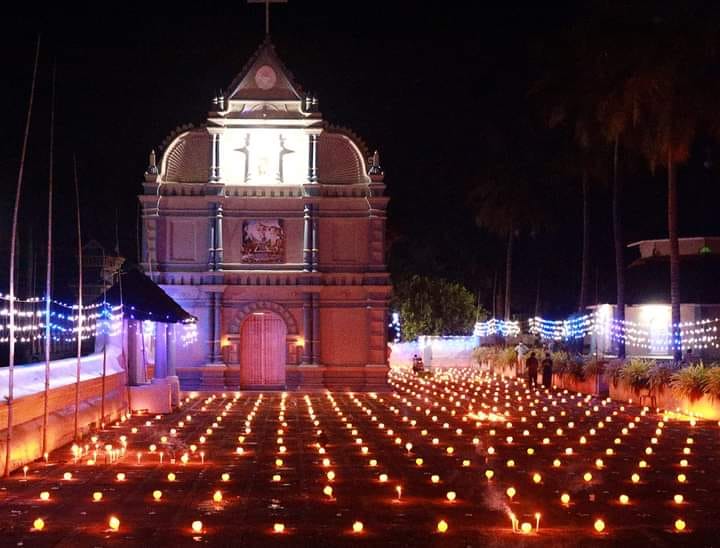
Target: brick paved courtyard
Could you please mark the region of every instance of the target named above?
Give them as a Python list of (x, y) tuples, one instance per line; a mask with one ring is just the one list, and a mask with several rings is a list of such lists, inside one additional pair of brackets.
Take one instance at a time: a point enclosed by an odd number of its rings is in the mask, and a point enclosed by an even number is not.
[(720, 514), (716, 498), (720, 490), (720, 429), (717, 424), (643, 411), (640, 407), (559, 391), (528, 392), (520, 381), (498, 379), (465, 369), (423, 379), (402, 373), (393, 373), (394, 393), (226, 393), (189, 395), (179, 412), (161, 417), (138, 415), (87, 438), (79, 450), (67, 447), (34, 464), (1, 483), (0, 530), (6, 546), (194, 545), (393, 545), (494, 546), (517, 545), (709, 545), (715, 543)]

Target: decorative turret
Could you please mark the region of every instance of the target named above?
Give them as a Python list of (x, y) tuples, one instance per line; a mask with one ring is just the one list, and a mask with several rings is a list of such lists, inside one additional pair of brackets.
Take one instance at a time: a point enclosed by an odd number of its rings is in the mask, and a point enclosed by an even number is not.
[(368, 174), (373, 182), (382, 182), (384, 178), (384, 173), (380, 164), (380, 158), (379, 153), (376, 149), (370, 161), (370, 167), (368, 171)]
[(226, 110), (226, 105), (225, 107), (226, 102), (224, 92), (220, 90), (216, 92), (216, 93), (211, 102), (211, 107), (210, 112), (222, 112)]
[(148, 165), (145, 172), (145, 178), (146, 182), (156, 182), (159, 172), (156, 161), (156, 156), (154, 148), (149, 154)]

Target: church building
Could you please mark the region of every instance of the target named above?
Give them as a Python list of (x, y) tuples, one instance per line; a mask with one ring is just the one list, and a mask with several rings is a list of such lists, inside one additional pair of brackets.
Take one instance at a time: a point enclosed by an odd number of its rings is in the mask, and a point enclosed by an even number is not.
[(216, 97), (206, 122), (200, 127), (182, 126), (169, 137), (157, 163), (152, 152), (139, 199), (142, 207), (142, 265), (146, 273), (188, 312), (198, 318), (198, 337), (194, 340), (174, 339), (176, 368), (182, 389), (321, 389), (386, 390), (388, 304), (391, 288), (386, 265), (385, 239), (387, 198), (378, 153), (370, 155), (361, 140), (348, 130), (333, 127), (322, 119), (316, 98), (303, 92), (281, 61), (267, 38), (225, 92)]

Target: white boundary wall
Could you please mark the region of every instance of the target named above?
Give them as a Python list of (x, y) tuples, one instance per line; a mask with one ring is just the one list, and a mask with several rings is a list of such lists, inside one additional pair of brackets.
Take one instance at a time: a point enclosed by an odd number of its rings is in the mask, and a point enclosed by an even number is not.
[(473, 350), (479, 346), (479, 338), (475, 336), (451, 336), (447, 337), (435, 336), (422, 336), (416, 341), (405, 342), (391, 344), (390, 366), (394, 368), (410, 368), (412, 364), (412, 358), (414, 354), (422, 357), (426, 367), (442, 368), (447, 367), (469, 367), (477, 365), (472, 356)]

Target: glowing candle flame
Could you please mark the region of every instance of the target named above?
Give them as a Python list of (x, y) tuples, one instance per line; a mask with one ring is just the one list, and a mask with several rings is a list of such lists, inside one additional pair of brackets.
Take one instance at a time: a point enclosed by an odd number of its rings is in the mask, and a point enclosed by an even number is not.
[(45, 526), (44, 520), (41, 518), (36, 518), (33, 523), (33, 529), (39, 531), (43, 530)]

